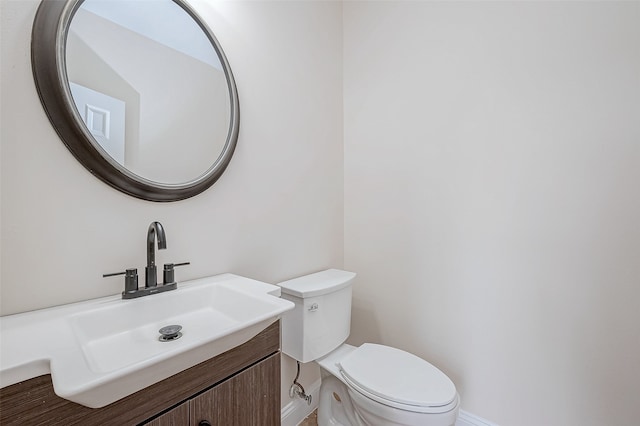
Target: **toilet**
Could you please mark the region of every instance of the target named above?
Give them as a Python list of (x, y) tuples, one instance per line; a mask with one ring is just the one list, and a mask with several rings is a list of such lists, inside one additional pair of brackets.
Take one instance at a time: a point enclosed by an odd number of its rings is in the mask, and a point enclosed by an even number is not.
[(445, 374), (426, 361), (412, 354), (389, 346), (367, 343), (357, 347), (344, 343), (350, 332), (352, 284), (355, 278), (355, 273), (335, 269), (330, 269), (283, 282), (278, 284), (281, 288), (281, 297), (295, 303), (294, 309), (282, 315), (282, 352), (302, 363), (314, 361), (320, 366), (322, 384), (320, 390), (318, 410), (318, 426), (453, 426), (457, 418), (460, 404), (455, 385)]

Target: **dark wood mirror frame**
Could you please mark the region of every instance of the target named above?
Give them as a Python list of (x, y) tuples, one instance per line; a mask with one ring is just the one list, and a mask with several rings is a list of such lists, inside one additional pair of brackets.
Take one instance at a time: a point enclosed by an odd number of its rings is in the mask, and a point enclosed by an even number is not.
[(239, 105), (236, 84), (226, 57), (216, 38), (207, 26), (184, 0), (172, 0), (189, 14), (208, 37), (218, 55), (226, 77), (231, 103), (229, 132), (221, 154), (212, 166), (201, 176), (189, 182), (178, 184), (166, 184), (149, 180), (132, 173), (120, 165), (100, 149), (84, 124), (75, 107), (69, 86), (66, 68), (66, 40), (69, 27), (73, 16), (84, 0), (43, 0), (38, 8), (32, 30), (31, 57), (35, 84), (44, 109), (51, 123), (61, 139), (78, 161), (94, 175), (112, 187), (129, 195), (149, 201), (166, 202), (182, 200), (196, 195), (204, 191), (216, 182), (228, 166), (236, 146), (239, 130)]

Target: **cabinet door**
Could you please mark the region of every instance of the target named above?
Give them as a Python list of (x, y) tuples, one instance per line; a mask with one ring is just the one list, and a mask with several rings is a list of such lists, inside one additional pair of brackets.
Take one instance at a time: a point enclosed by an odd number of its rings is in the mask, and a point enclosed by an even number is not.
[(154, 419), (148, 422), (144, 423), (144, 426), (189, 426), (189, 402), (185, 402), (177, 407)]
[(280, 358), (279, 353), (273, 355), (257, 364), (225, 381), (206, 392), (190, 400), (190, 417), (192, 426), (200, 425), (223, 426), (280, 426)]

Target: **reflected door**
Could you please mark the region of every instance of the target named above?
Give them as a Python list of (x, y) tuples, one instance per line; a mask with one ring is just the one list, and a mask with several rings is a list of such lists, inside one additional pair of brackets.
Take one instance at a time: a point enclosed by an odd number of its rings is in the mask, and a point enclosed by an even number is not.
[(125, 165), (125, 102), (75, 83), (70, 82), (70, 86), (76, 107), (88, 129), (101, 147), (114, 159), (123, 166)]

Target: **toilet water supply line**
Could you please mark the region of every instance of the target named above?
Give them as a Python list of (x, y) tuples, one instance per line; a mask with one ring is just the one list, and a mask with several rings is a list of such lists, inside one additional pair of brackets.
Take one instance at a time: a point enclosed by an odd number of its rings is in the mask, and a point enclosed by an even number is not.
[(294, 398), (296, 395), (306, 401), (308, 405), (311, 405), (312, 395), (307, 395), (303, 387), (297, 380), (300, 374), (300, 363), (301, 362), (297, 361), (297, 372), (289, 391), (290, 398)]

